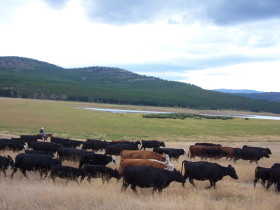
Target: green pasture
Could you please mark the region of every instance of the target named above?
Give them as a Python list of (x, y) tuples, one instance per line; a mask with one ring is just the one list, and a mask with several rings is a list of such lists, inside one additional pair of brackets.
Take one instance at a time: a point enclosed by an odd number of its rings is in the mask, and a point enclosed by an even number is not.
[[(37, 134), (43, 125), (46, 133), (53, 133), (54, 136), (67, 137), (74, 139), (80, 139), (84, 140), (88, 138), (103, 139), (109, 140), (124, 139), (130, 140), (153, 139), (168, 141), (267, 141), (280, 141), (280, 121), (274, 120), (265, 120), (253, 119), (247, 120), (239, 118), (235, 118), (231, 120), (207, 119), (186, 119), (182, 120), (178, 119), (153, 119), (143, 118), (141, 114), (120, 114), (80, 109), (79, 106), (88, 107), (128, 109), (137, 109), (141, 110), (150, 109), (152, 107), (126, 106), (88, 103), (40, 100), (6, 98), (0, 98), (0, 133), (12, 135), (31, 134)], [(156, 108), (162, 110), (168, 111), (168, 108)], [(177, 110), (173, 108), (172, 111)]]

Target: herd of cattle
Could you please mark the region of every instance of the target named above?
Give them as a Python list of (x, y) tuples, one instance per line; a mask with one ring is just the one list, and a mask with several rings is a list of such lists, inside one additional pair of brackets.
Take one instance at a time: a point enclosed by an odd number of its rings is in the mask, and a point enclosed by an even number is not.
[[(157, 190), (160, 192), (169, 185), (172, 181), (182, 183), (183, 187), (188, 177), (190, 183), (195, 187), (194, 180), (209, 180), (210, 184), (209, 188), (216, 186), (216, 182), (220, 180), (225, 176), (229, 176), (234, 179), (239, 179), (232, 164), (225, 167), (215, 163), (203, 161), (192, 162), (186, 160), (182, 161), (181, 171), (176, 170), (170, 160), (178, 160), (182, 154), (191, 158), (200, 157), (203, 159), (219, 159), (223, 157), (234, 160), (235, 163), (238, 159), (248, 160), (257, 163), (263, 157), (269, 158), (272, 153), (269, 148), (253, 147), (244, 145), (242, 148), (225, 147), (218, 144), (204, 143), (197, 143), (189, 147), (188, 155), (184, 149), (172, 148), (165, 148), (165, 143), (155, 140), (143, 141), (106, 141), (91, 139), (87, 139), (86, 141), (74, 140), (51, 136), (50, 141), (38, 141), (38, 135), (22, 135), (18, 138), (4, 139), (0, 139), (0, 150), (11, 150), (19, 152), (14, 161), (11, 157), (0, 156), (0, 169), (6, 177), (6, 171), (9, 167), (13, 169), (11, 176), (12, 179), (18, 169), (27, 177), (26, 171), (38, 171), (41, 178), (46, 178), (50, 170), (49, 177), (55, 182), (56, 177), (62, 178), (68, 181), (78, 181), (79, 177), (81, 182), (85, 177), (89, 181), (93, 178), (102, 178), (103, 183), (113, 178), (119, 179), (123, 178), (122, 190), (126, 190), (130, 184), (133, 191), (136, 191), (136, 186), (143, 188), (152, 187), (153, 191)], [(274, 183), (278, 191), (280, 191), (280, 164), (275, 163), (271, 168), (256, 167), (254, 185), (254, 187), (260, 178), (264, 187), (267, 180), (268, 182), (266, 186), (267, 190)], [(110, 164), (116, 164), (116, 159), (112, 156), (120, 156), (120, 161), (118, 169), (113, 169), (105, 165)], [(78, 167), (65, 166), (61, 163), (66, 160), (78, 162)]]

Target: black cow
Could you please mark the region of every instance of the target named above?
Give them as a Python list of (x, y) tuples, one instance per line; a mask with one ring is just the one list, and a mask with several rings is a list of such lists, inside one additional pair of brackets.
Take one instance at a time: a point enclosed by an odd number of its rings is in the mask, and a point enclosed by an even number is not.
[(93, 165), (104, 165), (104, 166), (110, 163), (115, 164), (117, 164), (116, 163), (115, 159), (111, 156), (109, 156), (101, 154), (93, 154), (89, 153), (91, 154), (86, 154), (82, 156), (81, 155), (79, 166), (80, 169), (85, 163)]
[(82, 156), (86, 154), (93, 154), (93, 152), (90, 152), (83, 150), (73, 148), (63, 147), (62, 147), (57, 150), (57, 157), (61, 160), (78, 161), (79, 161)]
[(104, 154), (107, 155), (118, 155), (116, 156), (120, 155), (121, 151), (126, 150), (138, 150), (138, 145), (136, 144), (131, 144), (117, 143), (114, 143), (110, 144), (106, 147), (105, 152)]
[(157, 153), (162, 154), (164, 153), (168, 155), (170, 159), (173, 159), (178, 160), (181, 154), (182, 155), (187, 155), (186, 151), (182, 148), (181, 149), (169, 148), (159, 148), (157, 147), (152, 150)]
[(0, 141), (0, 143), (5, 143), (3, 142), (8, 143), (10, 143), (11, 142), (20, 144), (24, 146), (25, 144), (25, 142), (21, 140), (19, 139), (21, 138), (13, 138), (9, 139), (5, 138), (1, 138)]
[(131, 189), (136, 192), (136, 186), (143, 188), (153, 187), (153, 192), (157, 190), (161, 193), (164, 188), (168, 187), (171, 182), (175, 181), (181, 183), (185, 183), (185, 179), (180, 172), (174, 169), (173, 171), (166, 170), (161, 168), (157, 168), (148, 166), (126, 166), (124, 169), (124, 175), (122, 189), (123, 190), (125, 191), (129, 185), (131, 185)]
[(195, 143), (196, 146), (221, 146), (221, 144), (207, 143)]
[(9, 168), (14, 168), (14, 166), (15, 164), (13, 159), (8, 155), (8, 157), (2, 156), (0, 156), (0, 172), (2, 171), (4, 174), (6, 178), (6, 170)]
[(15, 167), (11, 175), (11, 178), (13, 178), (13, 176), (17, 171), (18, 167), (26, 178), (27, 177), (26, 172), (27, 171), (37, 171), (37, 169), (40, 173), (41, 179), (44, 173), (46, 178), (47, 174), (47, 173), (50, 169), (52, 165), (61, 165), (61, 161), (57, 159), (54, 159), (47, 155), (28, 154), (22, 153), (20, 154), (18, 154), (15, 159)]
[(41, 138), (38, 134), (36, 135), (20, 135), (20, 140), (26, 142), (24, 143), (28, 143), (36, 141), (39, 139), (41, 139)]
[(81, 145), (82, 143), (83, 145), (83, 141), (75, 140), (68, 139), (59, 137), (51, 137), (51, 140), (50, 141), (56, 144), (64, 147), (68, 147), (75, 148)]
[(255, 172), (254, 187), (256, 187), (256, 183), (257, 183), (259, 179), (261, 179), (263, 187), (265, 187), (265, 181), (269, 181), (271, 168), (266, 168), (258, 166), (257, 168), (256, 166)]
[(241, 148), (244, 149), (250, 149), (261, 152), (264, 151), (268, 154), (271, 155), (272, 153), (270, 149), (269, 148), (255, 147), (245, 145)]
[(210, 185), (208, 188), (214, 187), (215, 189), (216, 183), (216, 182), (220, 180), (225, 176), (229, 175), (230, 177), (234, 179), (238, 179), (238, 177), (234, 168), (230, 165), (227, 166), (229, 167), (224, 167), (216, 163), (204, 162), (205, 161), (194, 162), (190, 162), (185, 160), (182, 162), (182, 166), (181, 173), (184, 167), (185, 169), (185, 173), (184, 175), (185, 179), (189, 178), (189, 182), (194, 186), (195, 186), (193, 180), (194, 179), (202, 181), (204, 180), (208, 180), (210, 181)]
[(86, 150), (89, 149), (93, 150), (94, 151), (99, 151), (97, 150), (103, 151), (106, 147), (109, 144), (105, 141), (92, 139), (87, 139), (86, 142), (83, 143), (82, 149)]
[(146, 148), (155, 148), (160, 147), (162, 147), (160, 146), (165, 147), (165, 143), (163, 142), (162, 142), (155, 140), (142, 140), (141, 143), (140, 151), (143, 147), (145, 151)]
[(44, 151), (53, 152), (53, 153), (57, 152), (58, 148), (60, 148), (60, 146), (54, 143), (50, 142), (31, 142), (27, 145), (31, 148), (33, 148), (33, 150)]
[(269, 189), (270, 187), (273, 183), (276, 184), (277, 191), (280, 192), (280, 165), (279, 163), (275, 163), (271, 168), (269, 182), (267, 184), (266, 189)]
[(64, 179), (68, 180), (66, 181), (68, 182), (69, 180), (78, 182), (78, 178), (81, 176), (83, 176), (83, 171), (81, 169), (68, 166), (56, 165), (51, 167), (51, 172), (50, 177), (55, 183), (55, 178), (58, 177)]
[(9, 141), (3, 142), (5, 141), (0, 141), (0, 150), (8, 150), (17, 151), (21, 151), (25, 149), (24, 145), (21, 144), (17, 142), (10, 141), (9, 143)]
[(201, 159), (206, 158), (215, 159), (219, 159), (223, 157), (227, 157), (228, 153), (219, 148), (204, 148), (203, 150), (202, 148), (201, 155)]
[(83, 175), (81, 178), (81, 182), (87, 175), (87, 179), (90, 183), (90, 179), (93, 178), (97, 178), (101, 177), (104, 185), (104, 183), (106, 180), (108, 184), (111, 178), (116, 178), (118, 181), (121, 177), (118, 170), (107, 167), (103, 165), (98, 165), (84, 164), (82, 169), (83, 171)]
[(257, 149), (253, 147), (243, 146), (243, 148), (241, 150), (239, 156), (240, 154), (241, 159), (246, 160), (250, 160), (250, 163), (255, 162), (258, 164), (258, 161), (262, 158), (264, 157), (269, 158), (269, 151), (268, 151), (265, 149)]
[(41, 151), (37, 150), (39, 151), (35, 150), (25, 150), (25, 153), (28, 154), (34, 154), (43, 155), (47, 155), (54, 158), (54, 153), (53, 152), (45, 151)]

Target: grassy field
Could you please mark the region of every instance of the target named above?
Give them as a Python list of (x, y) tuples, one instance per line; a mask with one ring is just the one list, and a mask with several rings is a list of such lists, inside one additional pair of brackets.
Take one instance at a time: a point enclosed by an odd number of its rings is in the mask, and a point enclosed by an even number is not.
[[(142, 114), (116, 114), (78, 109), (79, 106), (105, 108), (191, 112), (196, 114), (199, 110), (187, 110), (171, 108), (162, 108), (85, 103), (22, 99), (0, 98), (0, 136), (17, 136), (23, 134), (36, 134), (43, 125), (46, 133), (52, 133), (56, 136), (67, 137), (74, 139), (81, 139), (94, 138), (110, 140), (119, 139), (137, 140), (144, 139), (157, 139), (166, 141), (166, 147), (183, 148), (187, 150), (190, 145), (198, 141), (218, 142), (225, 146), (241, 147), (245, 144), (253, 146), (269, 147), (272, 151), (272, 156), (268, 159), (260, 159), (259, 166), (270, 167), (280, 160), (280, 121), (251, 119), (247, 120), (236, 118), (232, 120), (186, 119), (187, 120), (153, 119), (142, 118)], [(62, 210), (115, 209), (168, 210), (172, 209), (181, 210), (189, 209), (194, 210), (213, 210), (217, 209), (236, 210), (250, 209), (259, 210), (278, 210), (280, 205), (280, 196), (275, 190), (274, 186), (267, 192), (259, 183), (254, 190), (253, 181), (256, 164), (240, 160), (236, 163), (223, 159), (216, 162), (224, 166), (231, 164), (235, 167), (239, 180), (234, 180), (228, 177), (217, 183), (216, 189), (208, 190), (204, 188), (209, 185), (208, 181), (195, 181), (197, 188), (192, 187), (187, 181), (185, 189), (178, 183), (172, 183), (168, 188), (164, 189), (162, 194), (157, 192), (153, 194), (151, 189), (138, 189), (137, 195), (130, 188), (125, 192), (121, 192), (122, 181), (111, 180), (109, 184), (103, 185), (101, 180), (95, 178), (90, 184), (86, 181), (79, 183), (72, 182), (68, 183), (64, 180), (58, 178), (54, 184), (50, 179), (40, 180), (39, 173), (27, 172), (28, 180), (19, 171), (15, 174), (13, 180), (9, 177), (12, 172), (10, 168), (7, 173), (7, 177), (0, 173), (0, 210), (26, 209), (43, 210), (51, 209)], [(172, 161), (177, 169), (181, 169), (182, 160), (190, 160), (185, 156), (181, 156), (178, 162)], [(10, 155), (14, 158), (19, 153), (6, 151), (0, 155)], [(64, 161), (63, 164), (77, 167), (78, 163)], [(119, 157), (116, 157), (118, 165), (109, 165), (113, 168), (118, 168)], [(201, 160), (197, 158), (193, 161)]]
[(173, 111), (199, 113), (204, 111), (181, 109), (156, 107), (126, 106), (103, 104), (40, 100), (20, 99), (6, 98), (0, 98), (0, 108), (1, 112), (0, 119), (0, 133), (12, 135), (31, 134), (36, 134), (43, 125), (46, 133), (52, 133), (56, 136), (67, 137), (74, 139), (82, 139), (93, 138), (110, 140), (123, 139), (132, 140), (151, 139), (155, 139), (174, 142), (175, 141), (189, 142), (190, 141), (227, 141), (231, 142), (236, 141), (256, 141), (260, 142), (269, 141), (280, 141), (280, 121), (274, 120), (263, 120), (253, 119), (247, 120), (240, 118), (235, 118), (231, 120), (193, 119), (178, 120), (168, 119), (151, 119), (143, 118), (141, 114), (120, 114), (87, 110), (76, 108), (80, 107), (111, 108), (126, 109), (168, 111)]
[[(59, 210), (114, 209), (118, 210), (127, 209), (152, 210), (156, 209), (167, 210), (173, 209), (182, 210), (188, 209), (193, 210), (216, 210), (214, 209), (241, 210), (251, 209), (258, 210), (278, 210), (280, 205), (280, 195), (275, 190), (274, 185), (267, 192), (259, 182), (254, 190), (253, 186), (254, 172), (256, 165), (255, 163), (251, 164), (247, 161), (238, 160), (235, 164), (231, 161), (223, 159), (216, 162), (224, 166), (231, 164), (235, 167), (239, 180), (234, 180), (229, 177), (224, 177), (222, 181), (217, 182), (216, 189), (204, 189), (209, 185), (209, 181), (194, 181), (198, 188), (194, 188), (188, 181), (184, 189), (180, 183), (171, 183), (169, 187), (163, 190), (161, 194), (157, 192), (153, 194), (151, 189), (145, 189), (137, 188), (138, 193), (136, 195), (129, 187), (126, 192), (121, 192), (122, 180), (118, 182), (114, 179), (103, 185), (101, 180), (93, 178), (90, 184), (86, 180), (81, 183), (71, 182), (68, 183), (64, 180), (57, 178), (54, 184), (51, 179), (40, 180), (39, 173), (27, 172), (28, 179), (23, 176), (19, 170), (14, 176), (14, 180), (10, 179), (11, 169), (7, 172), (8, 177), (0, 176), (0, 185), (1, 189), (0, 194), (0, 210), (12, 209), (29, 209), (40, 210), (55, 209)], [(279, 143), (265, 142), (267, 143), (251, 143), (250, 145), (270, 147), (273, 153), (270, 159), (262, 159), (258, 162), (260, 166), (271, 167), (273, 163), (279, 162), (280, 156), (280, 147)], [(167, 142), (167, 147), (183, 147), (188, 148), (192, 142), (188, 143), (182, 142)], [(184, 156), (177, 161), (172, 161), (175, 165), (177, 169), (181, 169), (181, 162), (188, 158)], [(223, 145), (241, 147), (243, 144), (239, 142), (231, 143), (225, 142), (221, 142)], [(66, 161), (62, 164), (77, 167), (77, 163)], [(4, 155), (10, 154), (14, 158), (18, 153), (9, 152), (5, 152)], [(107, 165), (113, 168), (118, 167), (119, 157), (117, 157), (117, 165)], [(200, 160), (196, 157), (195, 161)]]

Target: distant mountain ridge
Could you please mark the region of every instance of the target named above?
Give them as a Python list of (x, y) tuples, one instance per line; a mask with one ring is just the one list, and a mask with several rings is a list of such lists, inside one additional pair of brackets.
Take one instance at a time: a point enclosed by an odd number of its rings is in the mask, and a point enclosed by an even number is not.
[(215, 89), (212, 91), (216, 91), (226, 93), (230, 93), (237, 94), (242, 93), (240, 94), (247, 93), (245, 94), (250, 93), (263, 93), (263, 91), (259, 91), (246, 89), (225, 89), (221, 88), (223, 89)]
[(198, 109), (222, 109), (245, 110), (258, 112), (263, 111), (276, 113), (280, 113), (280, 103), (264, 101), (257, 101), (241, 96), (216, 92), (216, 91), (205, 90), (195, 85), (172, 81), (163, 80), (155, 77), (146, 76), (137, 74), (124, 69), (98, 66), (79, 68), (63, 68), (49, 63), (27, 58), (17, 57), (9, 56), (11, 57), (0, 57), (0, 96), (5, 97), (31, 98), (38, 99), (60, 100), (122, 104), (175, 107)]
[(257, 100), (264, 100), (269, 101), (280, 102), (280, 92), (264, 92), (260, 91), (250, 90), (242, 89), (244, 90), (226, 89), (217, 89), (213, 90), (216, 91), (220, 92), (233, 94), (242, 96)]

